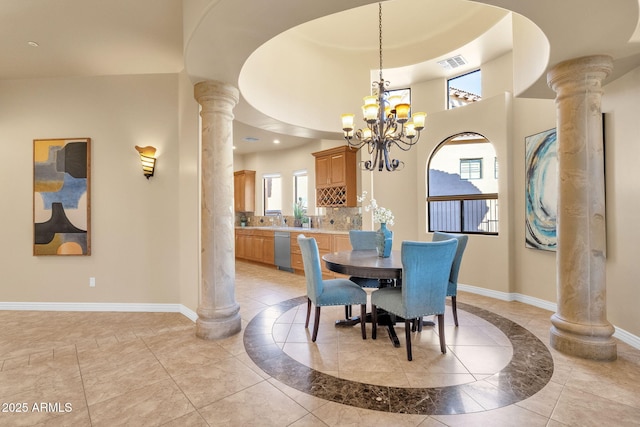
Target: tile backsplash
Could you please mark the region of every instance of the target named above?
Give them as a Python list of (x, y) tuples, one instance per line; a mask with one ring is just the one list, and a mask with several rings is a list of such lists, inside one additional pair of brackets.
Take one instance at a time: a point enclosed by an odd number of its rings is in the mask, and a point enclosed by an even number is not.
[[(348, 208), (344, 208), (325, 208), (326, 212), (325, 215), (317, 216), (309, 216), (310, 220), (310, 227), (314, 228), (338, 231), (347, 231), (353, 229), (362, 229), (362, 218), (359, 207)], [(266, 216), (254, 215), (251, 213), (243, 213), (247, 220), (246, 226), (252, 227), (267, 226), (285, 226), (294, 227), (294, 217), (285, 215), (277, 216)], [(240, 226), (241, 218), (242, 214), (236, 212), (235, 219), (236, 226)]]

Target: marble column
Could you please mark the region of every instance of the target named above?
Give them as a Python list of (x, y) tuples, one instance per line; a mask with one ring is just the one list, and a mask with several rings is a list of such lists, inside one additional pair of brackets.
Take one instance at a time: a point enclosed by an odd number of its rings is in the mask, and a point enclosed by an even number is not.
[(616, 360), (617, 348), (613, 338), (614, 328), (606, 319), (606, 238), (603, 131), (601, 107), (602, 82), (612, 71), (612, 57), (602, 55), (579, 58), (560, 63), (549, 72), (547, 77), (549, 86), (556, 92), (558, 157), (558, 199), (557, 222), (557, 312), (550, 317), (552, 323), (550, 341), (552, 347), (564, 353), (588, 359), (601, 360)]
[(232, 111), (239, 99), (239, 93), (237, 89), (227, 84), (213, 81), (205, 81), (196, 84), (194, 90), (195, 99), (201, 106), (202, 129), (201, 170), (201, 268), (200, 299), (197, 311), (196, 336), (205, 339), (216, 339), (230, 336), (241, 331), (241, 319), (239, 313), (239, 306), (235, 300), (235, 268), (234, 249), (233, 166)]

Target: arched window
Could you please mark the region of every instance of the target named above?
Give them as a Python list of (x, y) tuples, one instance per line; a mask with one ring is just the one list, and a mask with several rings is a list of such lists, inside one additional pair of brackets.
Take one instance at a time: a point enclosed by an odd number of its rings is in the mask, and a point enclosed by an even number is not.
[(429, 232), (439, 231), (498, 235), (498, 163), (494, 147), (488, 139), (478, 133), (464, 133), (451, 136), (443, 141), (430, 156), (428, 167), (428, 182), (427, 211)]

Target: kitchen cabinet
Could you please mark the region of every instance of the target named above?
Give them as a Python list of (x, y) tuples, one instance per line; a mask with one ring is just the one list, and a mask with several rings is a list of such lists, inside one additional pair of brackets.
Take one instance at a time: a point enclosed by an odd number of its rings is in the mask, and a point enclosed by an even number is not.
[(357, 160), (356, 155), (357, 151), (345, 145), (318, 152), (312, 153), (315, 158), (316, 190), (316, 205), (319, 207), (354, 207), (357, 203), (356, 197), (357, 185), (356, 171), (357, 165)]
[(251, 235), (243, 231), (237, 230), (235, 234), (235, 257), (241, 259), (248, 259)]
[(256, 247), (260, 247), (258, 261), (265, 264), (274, 265), (275, 261), (275, 251), (274, 232), (270, 230), (270, 232), (261, 236), (254, 240), (254, 244)]
[(237, 212), (255, 212), (255, 171), (244, 170), (234, 172), (234, 210)]
[(274, 232), (270, 230), (242, 229), (236, 229), (235, 238), (235, 257), (239, 259), (243, 259), (262, 263), (272, 265), (274, 264)]
[[(275, 266), (275, 238), (273, 229), (264, 229), (250, 227), (246, 228), (235, 228), (235, 258)], [(290, 237), (291, 267), (295, 273), (304, 275), (304, 266), (300, 249), (297, 240), (298, 235), (303, 234), (307, 237), (315, 237), (318, 246), (320, 257), (331, 252), (346, 250), (350, 250), (351, 246), (348, 234), (342, 233), (313, 232), (305, 231), (294, 231), (290, 230)], [(345, 276), (329, 271), (321, 260), (323, 278), (328, 279)]]

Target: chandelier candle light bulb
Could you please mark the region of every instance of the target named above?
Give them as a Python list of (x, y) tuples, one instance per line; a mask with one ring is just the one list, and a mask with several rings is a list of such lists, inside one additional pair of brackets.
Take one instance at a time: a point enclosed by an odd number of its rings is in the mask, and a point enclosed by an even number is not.
[(352, 132), (354, 128), (354, 122), (355, 114), (343, 114), (342, 117), (341, 115), (342, 119), (343, 130), (348, 133), (348, 132)]

